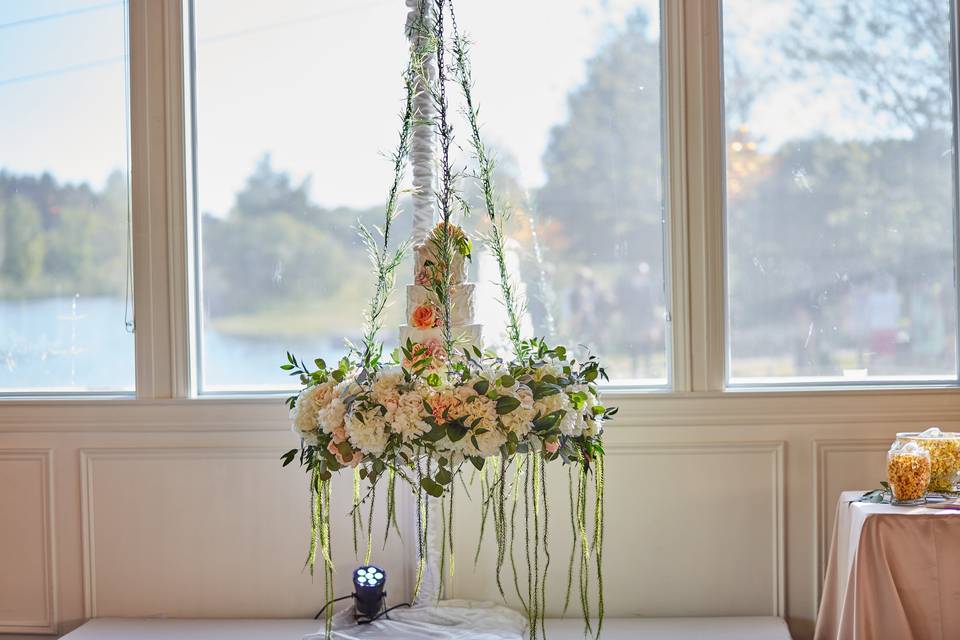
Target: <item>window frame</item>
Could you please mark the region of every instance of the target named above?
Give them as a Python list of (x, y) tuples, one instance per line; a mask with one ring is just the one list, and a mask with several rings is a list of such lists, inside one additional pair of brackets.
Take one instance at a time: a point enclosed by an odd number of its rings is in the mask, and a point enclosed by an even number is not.
[(732, 377), (731, 366), (733, 356), (730, 335), (731, 321), (729, 299), (727, 261), (727, 239), (730, 232), (727, 226), (726, 162), (727, 158), (725, 103), (724, 93), (723, 0), (716, 0), (716, 42), (719, 54), (718, 76), (720, 85), (719, 122), (717, 129), (719, 135), (721, 191), (720, 225), (722, 262), (713, 266), (722, 276), (722, 390), (732, 392), (835, 392), (848, 390), (865, 391), (879, 391), (897, 389), (943, 389), (960, 388), (960, 161), (957, 156), (960, 149), (960, 113), (958, 71), (960, 67), (960, 45), (958, 41), (958, 0), (948, 0), (950, 11), (950, 53), (951, 107), (953, 115), (952, 194), (954, 288), (956, 293), (957, 314), (954, 329), (954, 373), (952, 378), (937, 379), (933, 377), (897, 380), (876, 379), (867, 381), (827, 379), (821, 382), (800, 380), (765, 382), (761, 380), (738, 382)]
[[(722, 0), (699, 1), (661, 0), (661, 98), (663, 106), (663, 199), (667, 214), (664, 226), (665, 283), (669, 314), (668, 388), (607, 385), (608, 397), (623, 404), (645, 403), (654, 417), (684, 398), (723, 398), (739, 407), (741, 399), (757, 397), (758, 406), (782, 399), (821, 399), (826, 406), (857, 405), (879, 393), (901, 398), (905, 395), (942, 403), (960, 388), (960, 381), (875, 384), (810, 385), (800, 384), (749, 386), (729, 385), (727, 351), (724, 106), (722, 69)], [(134, 394), (40, 393), (0, 394), (3, 399), (39, 403), (116, 402), (120, 400), (220, 403), (237, 401), (272, 404), (286, 392), (236, 393), (201, 393), (195, 374), (192, 332), (198, 324), (194, 312), (196, 235), (188, 212), (194, 196), (191, 115), (185, 110), (190, 38), (184, 30), (190, 0), (129, 0), (130, 147), (134, 282), (136, 383)], [(952, 2), (954, 145), (960, 128), (957, 92), (959, 60), (957, 2)], [(955, 274), (960, 283), (960, 257), (955, 252)], [(955, 245), (960, 246), (960, 224), (955, 222)], [(955, 220), (960, 187), (955, 180)], [(955, 175), (959, 161), (954, 153)], [(960, 342), (960, 321), (956, 328)]]

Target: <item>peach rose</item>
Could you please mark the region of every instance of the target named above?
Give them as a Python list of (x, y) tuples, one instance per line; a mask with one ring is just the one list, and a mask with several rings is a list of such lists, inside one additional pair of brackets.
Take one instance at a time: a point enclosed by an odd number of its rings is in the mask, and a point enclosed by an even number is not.
[(363, 453), (357, 450), (352, 450), (352, 456), (348, 458), (343, 455), (335, 442), (331, 440), (327, 448), (330, 453), (334, 455), (339, 463), (344, 466), (348, 465), (354, 468), (359, 465), (363, 458)]
[(415, 308), (411, 317), (411, 324), (415, 327), (421, 329), (433, 328), (439, 324), (439, 316), (433, 306), (428, 304), (424, 304)]
[(560, 446), (559, 440), (555, 438), (550, 438), (544, 441), (544, 447), (547, 452), (551, 454), (556, 453)]
[(441, 360), (445, 358), (446, 354), (445, 350), (441, 342), (437, 339), (433, 339), (424, 344), (428, 354), (432, 356), (436, 359)]
[(439, 423), (449, 418), (455, 418), (459, 415), (460, 403), (459, 399), (451, 395), (438, 395), (431, 399), (430, 404), (433, 416)]

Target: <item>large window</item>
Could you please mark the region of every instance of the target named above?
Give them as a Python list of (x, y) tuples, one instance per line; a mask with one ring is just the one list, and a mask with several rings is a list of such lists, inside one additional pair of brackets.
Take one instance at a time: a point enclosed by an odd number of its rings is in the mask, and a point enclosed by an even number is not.
[(92, 3), (87, 0), (40, 0), (33, 2), (0, 2), (0, 393), (133, 391), (134, 384), (134, 346), (128, 263), (129, 255), (126, 67), (126, 4), (121, 1)]
[[(201, 0), (192, 5), (194, 88), (192, 96), (197, 254), (197, 381), (200, 392), (275, 389), (286, 383), (277, 367), (286, 349), (331, 360), (344, 351), (343, 338), (358, 339), (362, 311), (372, 287), (369, 264), (352, 228), (358, 219), (371, 226), (381, 218), (392, 167), (377, 153), (393, 148), (402, 100), (401, 72), (407, 57), (402, 2), (308, 1), (243, 2)], [(510, 204), (508, 255), (526, 300), (524, 331), (570, 345), (589, 344), (604, 357), (615, 383), (667, 385), (669, 327), (665, 292), (660, 27), (658, 4), (651, 0), (565, 0), (547, 5), (492, 0), (458, 3), (460, 23), (468, 26), (485, 135), (498, 156), (497, 186)], [(497, 297), (492, 259), (480, 250), (470, 270), (480, 289), (477, 321), (484, 324), (485, 342), (494, 348), (503, 341), (504, 318)], [(383, 338), (395, 343), (401, 288), (386, 325)], [(397, 236), (410, 234), (409, 203), (405, 204)], [(484, 230), (485, 219), (477, 214), (465, 223), (475, 236)], [(411, 281), (412, 268), (401, 269), (398, 285)], [(466, 168), (470, 157), (459, 154), (457, 164)], [(455, 130), (466, 147), (466, 127)], [(464, 184), (467, 198), (477, 192)]]
[(954, 19), (949, 0), (776, 0), (726, 0), (723, 4), (723, 27), (726, 133), (726, 200), (728, 375), (730, 383), (952, 382), (957, 376), (957, 295), (955, 283), (956, 176), (951, 25)]
[[(524, 304), (522, 331), (577, 350), (588, 344), (607, 364), (613, 387), (714, 393), (730, 389), (959, 384), (956, 0), (723, 0), (661, 3), (657, 0), (457, 1), (458, 22), (472, 42), (473, 73), (483, 135), (496, 157), (495, 183), (508, 206), (506, 255)], [(0, 395), (133, 394), (135, 387), (135, 325), (143, 353), (139, 393), (150, 398), (279, 391), (293, 382), (278, 369), (286, 351), (336, 361), (357, 339), (374, 278), (354, 227), (380, 223), (391, 177), (407, 55), (406, 4), (397, 0), (179, 0), (127, 4), (125, 0), (0, 2)], [(495, 266), (480, 240), (488, 225), (476, 185), (465, 176), (460, 186), (475, 214), (462, 222), (476, 242), (469, 277), (478, 287), (476, 316), (489, 348), (508, 350)], [(390, 348), (396, 342), (412, 266), (403, 264), (381, 336)], [(473, 169), (466, 123), (456, 113), (454, 166), (467, 177)], [(393, 240), (409, 236), (412, 206), (405, 190)], [(723, 175), (701, 175), (700, 169), (723, 166)], [(455, 113), (463, 104), (451, 85)]]

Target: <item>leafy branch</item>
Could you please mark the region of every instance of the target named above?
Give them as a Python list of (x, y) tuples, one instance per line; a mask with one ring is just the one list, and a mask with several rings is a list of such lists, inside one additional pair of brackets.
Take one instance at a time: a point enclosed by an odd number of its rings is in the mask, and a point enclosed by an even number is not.
[(453, 31), (453, 53), (457, 79), (460, 85), (465, 101), (465, 113), (471, 132), (471, 143), (477, 166), (476, 177), (480, 184), (491, 228), (486, 241), (498, 264), (502, 301), (507, 313), (507, 325), (508, 335), (515, 349), (519, 353), (521, 346), (521, 337), (519, 319), (523, 308), (518, 302), (515, 288), (511, 281), (507, 270), (504, 246), (503, 221), (505, 217), (504, 207), (498, 203), (493, 183), (494, 160), (481, 139), (478, 121), (479, 109), (473, 100), (472, 91), (473, 83), (470, 64), (468, 58), (468, 43), (459, 33), (453, 6), (450, 0), (450, 12)]
[(382, 229), (377, 228), (383, 241), (378, 243), (371, 232), (362, 224), (358, 225), (358, 232), (366, 248), (377, 277), (374, 294), (365, 315), (362, 362), (364, 367), (369, 367), (380, 359), (382, 345), (375, 339), (382, 326), (382, 315), (387, 306), (394, 285), (396, 269), (402, 261), (410, 243), (404, 242), (391, 254), (389, 247), (391, 226), (398, 213), (398, 204), (399, 187), (404, 175), (409, 156), (412, 131), (415, 123), (414, 108), (415, 81), (418, 68), (422, 68), (421, 54), (413, 49), (404, 77), (406, 93), (404, 109), (401, 118), (400, 140), (393, 155), (394, 174), (385, 209), (385, 221)]

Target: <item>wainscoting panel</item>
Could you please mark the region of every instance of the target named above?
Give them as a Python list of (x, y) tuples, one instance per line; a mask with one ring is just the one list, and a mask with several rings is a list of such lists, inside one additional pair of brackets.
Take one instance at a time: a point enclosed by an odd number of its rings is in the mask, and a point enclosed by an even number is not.
[[(606, 611), (612, 616), (782, 615), (784, 604), (784, 445), (780, 442), (706, 442), (620, 445), (608, 447), (606, 470), (606, 521), (605, 534)], [(455, 596), (495, 600), (499, 595), (494, 585), (492, 527), (488, 521), (487, 541), (477, 570), (472, 562), (479, 525), (476, 503), (463, 500), (457, 511), (462, 533), (456, 546), (458, 569), (453, 578)], [(560, 615), (566, 588), (572, 535), (569, 517), (569, 495), (566, 471), (554, 469), (548, 474), (549, 538), (551, 554), (548, 614)], [(521, 593), (526, 596), (525, 551), (523, 545), (524, 507), (521, 503), (516, 521), (520, 531), (516, 561), (521, 570)], [(517, 603), (509, 561), (501, 576), (513, 603)], [(579, 611), (575, 585), (571, 607)]]
[(56, 569), (53, 536), (53, 512), (51, 451), (42, 449), (0, 449), (0, 562), (0, 633), (50, 633), (56, 631)]
[[(303, 568), (308, 542), (309, 513), (306, 476), (291, 468), (280, 473), (278, 451), (271, 448), (86, 449), (81, 451), (85, 616), (226, 617), (304, 617), (322, 606), (322, 573), (313, 578)], [(340, 514), (345, 525), (338, 527), (334, 557), (340, 560), (337, 595), (349, 593), (349, 572), (355, 561), (349, 524), (349, 473), (334, 490), (333, 514)], [(382, 558), (389, 573), (396, 576), (392, 589), (396, 596), (405, 596), (406, 568), (402, 552), (392, 547)]]
[(817, 570), (815, 601), (819, 602), (820, 591), (825, 573), (838, 500), (841, 493), (846, 490), (879, 488), (879, 482), (885, 479), (885, 456), (892, 442), (892, 438), (864, 438), (858, 439), (818, 440), (813, 443), (815, 524), (814, 529)]
[[(298, 468), (280, 469), (280, 454), (296, 444), (279, 401), (195, 401), (13, 403), (0, 410), (0, 634), (68, 633), (90, 616), (311, 617), (323, 603), (322, 578), (303, 571), (309, 528), (307, 478)], [(936, 422), (949, 431), (960, 427), (960, 396), (938, 393), (913, 396), (886, 391), (879, 395), (805, 397), (801, 395), (627, 397), (607, 433), (607, 486), (604, 569), (608, 615), (630, 616), (783, 615), (795, 640), (811, 639), (838, 492), (875, 487), (884, 474), (883, 455), (896, 433)], [(452, 596), (497, 600), (491, 524), (476, 568), (473, 563), (480, 524), (476, 487), (471, 502), (458, 485), (455, 513), (455, 574), (448, 582)], [(549, 616), (562, 613), (572, 539), (566, 469), (553, 465), (547, 476), (551, 560), (546, 605)], [(377, 497), (373, 560), (387, 568), (390, 603), (406, 601), (416, 568), (414, 551), (394, 538), (382, 548), (382, 491)], [(333, 531), (337, 594), (350, 593), (349, 572), (357, 564), (349, 509), (351, 476), (345, 472), (335, 490)], [(411, 532), (413, 507), (403, 496), (398, 503), (401, 531)], [(508, 560), (501, 577), (512, 605), (517, 603)], [(526, 565), (523, 544), (514, 548), (518, 568)], [(575, 583), (568, 615), (577, 615), (578, 597)], [(520, 503), (516, 521), (522, 535), (524, 512)]]

